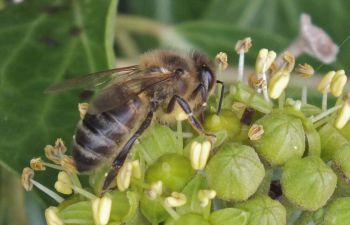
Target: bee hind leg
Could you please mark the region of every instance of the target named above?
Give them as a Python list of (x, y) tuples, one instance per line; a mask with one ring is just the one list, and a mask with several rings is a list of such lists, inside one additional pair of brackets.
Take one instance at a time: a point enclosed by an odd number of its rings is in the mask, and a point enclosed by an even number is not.
[(189, 105), (186, 100), (185, 100), (181, 97), (177, 95), (174, 95), (171, 99), (167, 107), (167, 112), (170, 113), (174, 110), (175, 104), (178, 103), (182, 109), (187, 115), (187, 119), (193, 128), (200, 134), (202, 134), (208, 136), (215, 137), (215, 135), (210, 133), (206, 132), (202, 126), (202, 125), (196, 118), (193, 114), (193, 113)]
[(119, 170), (125, 162), (126, 158), (132, 147), (137, 138), (144, 132), (151, 123), (153, 116), (153, 110), (151, 110), (147, 115), (145, 120), (143, 122), (139, 128), (123, 147), (122, 149), (115, 159), (112, 164), (112, 166), (107, 175), (104, 182), (102, 189), (102, 195), (107, 191), (110, 185), (115, 178)]

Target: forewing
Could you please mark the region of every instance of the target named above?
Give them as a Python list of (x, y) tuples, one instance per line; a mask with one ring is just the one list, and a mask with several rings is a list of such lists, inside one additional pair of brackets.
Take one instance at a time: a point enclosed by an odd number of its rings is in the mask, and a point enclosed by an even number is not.
[(58, 92), (77, 88), (94, 89), (101, 86), (108, 84), (112, 80), (114, 82), (128, 80), (132, 79), (134, 74), (137, 76), (140, 72), (139, 66), (135, 65), (133, 66), (125, 67), (112, 69), (89, 74), (87, 75), (78, 77), (71, 79), (66, 80), (60, 83), (54, 84), (46, 89), (45, 92), (46, 93)]
[(134, 74), (132, 79), (121, 81), (114, 82), (103, 89), (91, 102), (89, 108), (89, 114), (97, 114), (111, 110), (120, 106), (127, 103), (129, 100), (143, 92), (149, 90), (157, 85), (162, 85), (166, 82), (170, 80), (174, 77), (174, 73), (166, 72), (154, 72), (149, 74), (145, 74), (142, 72), (137, 73), (139, 74)]

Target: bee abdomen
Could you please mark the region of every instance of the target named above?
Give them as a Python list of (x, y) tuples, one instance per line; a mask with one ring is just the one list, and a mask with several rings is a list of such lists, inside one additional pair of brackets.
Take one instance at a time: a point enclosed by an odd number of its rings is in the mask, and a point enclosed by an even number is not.
[(132, 134), (131, 129), (137, 126), (137, 122), (140, 118), (139, 114), (142, 110), (140, 112), (141, 103), (138, 98), (131, 100), (125, 105), (109, 111), (98, 114), (91, 114), (87, 113), (82, 121), (78, 124), (73, 144), (73, 155), (78, 171), (82, 172), (92, 170), (104, 161), (110, 161), (111, 156), (115, 156), (116, 153), (124, 143)]

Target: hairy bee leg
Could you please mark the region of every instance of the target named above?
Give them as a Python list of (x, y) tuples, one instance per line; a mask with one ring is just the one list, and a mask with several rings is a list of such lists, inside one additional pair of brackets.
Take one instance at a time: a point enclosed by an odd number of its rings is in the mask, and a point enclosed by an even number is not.
[(217, 80), (216, 83), (221, 84), (221, 88), (222, 86), (220, 94), (219, 103), (217, 111), (217, 113), (215, 114), (219, 115), (221, 111), (223, 102), (224, 92), (225, 88), (224, 90), (225, 85), (224, 87), (224, 82), (219, 80)]
[(153, 110), (151, 110), (148, 114), (146, 118), (143, 122), (139, 128), (123, 147), (122, 149), (115, 159), (112, 164), (112, 167), (108, 173), (105, 179), (102, 189), (102, 194), (107, 191), (110, 185), (115, 178), (119, 170), (124, 163), (128, 154), (137, 138), (146, 130), (151, 123), (153, 116)]
[(184, 112), (187, 114), (188, 118), (187, 118), (190, 123), (192, 126), (198, 133), (203, 134), (207, 136), (210, 136), (215, 137), (215, 135), (211, 134), (206, 132), (199, 121), (195, 118), (189, 105), (184, 99), (177, 95), (174, 95), (171, 99), (169, 103), (167, 108), (167, 112), (170, 113), (174, 110), (175, 104), (176, 103), (178, 103)]

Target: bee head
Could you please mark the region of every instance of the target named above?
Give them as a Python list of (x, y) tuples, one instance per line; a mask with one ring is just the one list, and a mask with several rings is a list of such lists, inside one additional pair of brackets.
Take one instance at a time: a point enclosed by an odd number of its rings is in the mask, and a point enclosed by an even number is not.
[(208, 92), (209, 91), (213, 88), (215, 83), (216, 83), (216, 79), (214, 67), (214, 64), (205, 54), (197, 52), (193, 52), (192, 57), (197, 73), (199, 81), (208, 88)]

